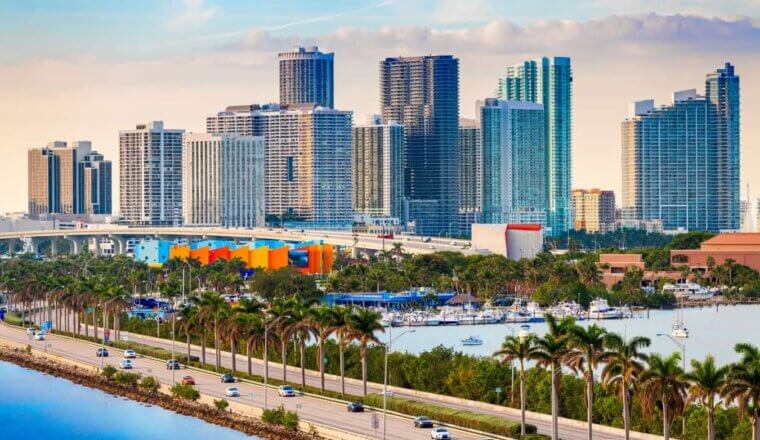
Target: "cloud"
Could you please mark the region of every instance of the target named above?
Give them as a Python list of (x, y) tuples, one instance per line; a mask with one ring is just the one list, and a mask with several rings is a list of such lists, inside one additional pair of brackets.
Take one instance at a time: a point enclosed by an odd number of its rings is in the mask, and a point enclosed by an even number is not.
[(217, 11), (215, 7), (205, 5), (203, 0), (181, 0), (184, 10), (178, 15), (171, 17), (166, 24), (167, 28), (171, 30), (176, 30), (188, 27), (197, 27), (204, 24), (214, 17)]

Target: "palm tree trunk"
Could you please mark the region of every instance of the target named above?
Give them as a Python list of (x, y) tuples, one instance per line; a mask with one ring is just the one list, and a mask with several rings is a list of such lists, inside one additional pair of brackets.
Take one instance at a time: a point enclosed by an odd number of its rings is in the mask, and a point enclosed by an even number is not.
[(247, 366), (247, 372), (249, 376), (252, 375), (252, 362), (251, 347), (251, 343), (247, 342), (246, 346)]
[(588, 440), (593, 440), (593, 388), (594, 382), (593, 373), (592, 371), (587, 373), (588, 374), (587, 383), (587, 414), (588, 436)]
[(552, 421), (552, 440), (558, 440), (558, 407), (557, 384), (557, 373), (556, 368), (553, 364), (551, 371), (552, 378), (551, 381), (551, 399)]
[(230, 348), (232, 359), (232, 374), (234, 375), (236, 372), (236, 361), (237, 347), (237, 343), (236, 338), (232, 337), (230, 339)]
[(661, 397), (662, 401), (663, 423), (663, 440), (669, 440), (670, 436), (670, 424), (668, 418), (668, 406), (664, 392)]
[(216, 318), (214, 321), (214, 337), (215, 357), (215, 361), (216, 371), (218, 372), (220, 368), (220, 343), (219, 339), (218, 322)]
[(366, 346), (364, 343), (360, 349), (362, 368), (363, 393), (365, 397), (367, 394), (367, 359)]
[(755, 408), (754, 412), (754, 416), (752, 422), (752, 432), (753, 440), (760, 440), (760, 409)]
[(191, 339), (189, 331), (187, 332), (186, 333), (186, 342), (187, 356), (186, 363), (189, 363), (191, 358)]
[(341, 395), (345, 395), (345, 366), (344, 347), (343, 338), (342, 334), (339, 338), (339, 362), (340, 366), (341, 388)]
[(318, 359), (320, 374), (320, 388), (323, 393), (325, 389), (325, 382), (324, 359), (324, 338), (320, 336), (319, 347), (319, 359)]
[(283, 338), (281, 344), (281, 349), (282, 371), (282, 379), (283, 383), (287, 383), (287, 347), (288, 343), (287, 338)]
[(629, 391), (624, 383), (623, 396), (623, 416), (625, 435), (625, 440), (630, 440), (630, 400)]
[(525, 379), (525, 375), (524, 366), (521, 360), (520, 383), (520, 398), (521, 420), (521, 436), (524, 436), (526, 433), (526, 400)]
[(302, 389), (305, 389), (305, 341), (303, 337), (301, 337), (299, 341), (300, 357), (301, 376), (302, 382)]
[(707, 432), (708, 440), (715, 440), (714, 414), (713, 406), (711, 401), (709, 405), (706, 409), (707, 419)]
[(206, 329), (204, 325), (202, 332), (201, 343), (201, 358), (202, 366), (206, 367), (205, 366), (206, 364), (206, 346), (207, 338)]

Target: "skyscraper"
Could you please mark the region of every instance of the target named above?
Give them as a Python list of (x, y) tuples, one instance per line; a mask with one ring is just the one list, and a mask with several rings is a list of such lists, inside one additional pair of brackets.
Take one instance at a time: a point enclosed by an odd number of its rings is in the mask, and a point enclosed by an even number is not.
[(354, 212), (368, 214), (374, 216), (382, 216), (403, 218), (403, 209), (404, 145), (405, 141), (404, 132), (404, 127), (394, 121), (383, 122), (381, 116), (375, 115), (367, 125), (353, 127), (352, 172), (352, 180), (353, 208)]
[(607, 191), (594, 188), (589, 190), (581, 189), (576, 189), (572, 191), (572, 203), (574, 218), (574, 230), (584, 230), (589, 233), (607, 232), (615, 229), (616, 216), (615, 213), (615, 197), (613, 191)]
[(572, 226), (571, 200), (572, 162), (572, 73), (570, 57), (544, 57), (539, 60), (532, 60), (507, 68), (506, 76), (499, 80), (498, 95), (499, 99), (535, 102), (543, 105), (545, 112), (545, 136), (547, 152), (546, 158), (547, 166), (546, 184), (548, 211), (548, 224), (553, 235), (560, 235)]
[(490, 98), (477, 103), (477, 114), (482, 135), (483, 161), (483, 217), (485, 223), (539, 223), (546, 226), (546, 193), (547, 171), (545, 137), (545, 122), (543, 105), (537, 103), (521, 101), (506, 101)]
[[(91, 141), (76, 141), (70, 146), (64, 141), (49, 142), (45, 148), (30, 149), (29, 154), (29, 214), (34, 218), (47, 214), (111, 214), (111, 209), (111, 162), (104, 160), (103, 156), (92, 150)], [(93, 182), (93, 166), (98, 168), (102, 166), (103, 170), (97, 182)]]
[(298, 221), (305, 227), (334, 228), (349, 228), (351, 221), (351, 129), (352, 113), (308, 104), (284, 106), (272, 104), (266, 105), (234, 106), (207, 118), (207, 132), (214, 134), (234, 134), (263, 136), (265, 148), (266, 213), (281, 220)]
[(79, 164), (79, 172), (81, 176), (82, 186), (82, 212), (88, 214), (112, 214), (112, 165), (111, 161), (104, 160), (104, 156), (94, 151), (85, 154)]
[(320, 52), (317, 46), (306, 48), (297, 46), (294, 51), (279, 53), (280, 104), (284, 105), (312, 103), (323, 107), (334, 108), (334, 76), (333, 72), (334, 54)]
[(458, 167), (457, 162), (459, 106), (459, 60), (450, 55), (387, 58), (380, 62), (380, 83), (381, 111), (383, 120), (394, 120), (404, 126), (406, 138), (404, 189), (407, 220), (414, 223), (416, 233), (427, 235), (440, 235), (456, 230), (458, 213)]
[(58, 162), (58, 157), (54, 154), (50, 148), (33, 148), (28, 151), (28, 211), (30, 218), (36, 219), (43, 215), (50, 213), (56, 213), (60, 212), (59, 198), (60, 182), (60, 178)]
[(739, 210), (740, 188), (740, 102), (739, 77), (735, 75), (733, 65), (726, 62), (723, 68), (707, 75), (705, 87), (705, 97), (715, 106), (716, 116), (716, 158), (719, 169), (717, 179), (717, 221), (720, 228), (732, 230), (739, 229), (741, 216)]
[(184, 143), (183, 174), (184, 178), (184, 219), (186, 224), (196, 225), (251, 228), (265, 226), (264, 141), (262, 137), (231, 135), (191, 134), (185, 134)]
[(169, 226), (182, 224), (182, 158), (184, 129), (165, 129), (162, 121), (154, 121), (149, 123), (137, 125), (134, 130), (119, 131), (120, 180), (119, 184), (120, 200), (120, 214), (124, 222), (133, 225), (156, 226)]
[(470, 225), (481, 221), (483, 160), (480, 128), (475, 120), (467, 119), (460, 119), (458, 149), (459, 179), (459, 216), (458, 220), (460, 235), (468, 236), (470, 232)]

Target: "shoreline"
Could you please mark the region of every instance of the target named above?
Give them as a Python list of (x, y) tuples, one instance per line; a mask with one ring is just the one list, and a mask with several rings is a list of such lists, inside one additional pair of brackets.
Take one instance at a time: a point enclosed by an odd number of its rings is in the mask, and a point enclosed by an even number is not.
[(136, 402), (153, 405), (182, 415), (194, 417), (211, 424), (236, 430), (250, 436), (255, 436), (265, 439), (281, 440), (292, 439), (309, 439), (322, 438), (315, 435), (297, 431), (288, 430), (279, 426), (267, 424), (253, 418), (234, 413), (220, 411), (205, 404), (175, 398), (161, 392), (152, 393), (141, 388), (118, 384), (100, 376), (81, 367), (65, 364), (48, 358), (0, 343), (0, 360), (25, 368), (67, 380), (75, 384), (102, 391), (109, 394), (127, 398)]

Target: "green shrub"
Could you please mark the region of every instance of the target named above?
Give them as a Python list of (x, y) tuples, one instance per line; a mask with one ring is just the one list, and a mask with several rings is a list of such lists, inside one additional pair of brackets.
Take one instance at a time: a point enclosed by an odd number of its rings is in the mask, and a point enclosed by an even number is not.
[(156, 377), (152, 376), (143, 377), (140, 383), (140, 387), (152, 393), (156, 393), (160, 387), (159, 381)]
[[(490, 433), (517, 437), (520, 433), (520, 423), (496, 416), (485, 414), (479, 414), (420, 402), (412, 400), (394, 397), (388, 397), (386, 401), (387, 409), (393, 411), (415, 416), (424, 415), (443, 423), (474, 429)], [(364, 403), (376, 407), (382, 406), (382, 396), (377, 394), (369, 394), (364, 399)], [(534, 425), (526, 425), (526, 432), (530, 434), (536, 433), (537, 429)]]
[(117, 372), (113, 378), (116, 383), (123, 385), (127, 385), (131, 386), (136, 387), (140, 381), (141, 375), (137, 373), (125, 372)]
[(188, 400), (194, 401), (200, 398), (200, 394), (192, 385), (186, 384), (182, 384), (178, 383), (171, 387), (171, 392), (174, 397), (180, 398)]
[(104, 377), (108, 379), (113, 379), (114, 375), (119, 371), (116, 368), (111, 365), (106, 365), (108, 366), (103, 367), (100, 374)]
[(229, 406), (229, 402), (224, 399), (220, 399), (218, 400), (214, 400), (214, 405), (218, 411), (225, 411)]
[(520, 440), (542, 440), (551, 439), (551, 437), (546, 435), (533, 433), (535, 434), (526, 434), (522, 436), (519, 437)]
[(278, 407), (273, 409), (267, 409), (263, 411), (262, 418), (262, 422), (283, 426), (289, 429), (296, 430), (298, 426), (299, 419), (297, 413), (285, 410), (283, 404)]

